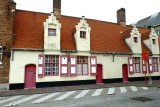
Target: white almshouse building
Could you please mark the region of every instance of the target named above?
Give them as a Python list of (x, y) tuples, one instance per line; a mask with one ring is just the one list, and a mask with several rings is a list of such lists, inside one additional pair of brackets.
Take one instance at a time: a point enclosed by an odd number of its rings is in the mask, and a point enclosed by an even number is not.
[[(160, 53), (159, 54), (160, 44), (159, 46), (160, 39), (155, 32), (153, 28), (149, 29), (141, 27), (131, 26), (127, 26), (125, 23), (125, 9), (121, 8), (121, 9), (117, 11), (117, 23), (113, 23), (92, 19), (85, 18), (84, 16), (80, 17), (76, 17), (66, 16), (61, 15), (61, 0), (54, 0), (54, 9), (53, 13), (49, 14), (44, 13), (20, 10), (15, 10), (14, 25), (13, 24), (14, 30), (13, 32), (14, 34), (13, 42), (11, 48), (9, 79), (9, 83), (10, 89), (19, 89), (37, 87), (49, 87), (71, 85), (89, 84), (117, 82), (138, 81), (145, 81), (145, 74), (152, 77), (152, 79), (159, 79), (160, 71), (159, 57)], [(148, 53), (148, 56), (146, 60), (142, 60), (142, 53)]]

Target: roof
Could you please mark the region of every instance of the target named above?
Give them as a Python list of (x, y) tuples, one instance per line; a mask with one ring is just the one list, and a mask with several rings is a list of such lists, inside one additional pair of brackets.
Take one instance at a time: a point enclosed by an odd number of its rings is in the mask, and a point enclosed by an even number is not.
[(136, 24), (136, 26), (141, 27), (155, 26), (160, 25), (160, 12), (156, 13), (143, 19), (139, 20)]
[[(44, 45), (44, 29), (43, 24), (46, 20), (50, 14), (35, 12), (20, 10), (16, 10), (16, 12), (14, 24), (14, 34), (16, 35), (13, 41), (13, 42), (12, 48), (30, 48), (43, 49)], [(121, 33), (131, 29), (133, 27), (129, 26), (124, 27), (119, 25), (119, 24), (102, 21), (91, 19), (86, 19), (88, 24), (91, 28), (90, 36), (91, 38), (91, 51), (106, 52), (131, 52), (130, 48), (127, 46)], [(75, 26), (77, 25), (81, 18), (68, 16), (63, 16), (63, 14), (59, 20), (61, 24), (61, 39), (60, 37), (61, 43), (61, 50), (76, 50), (76, 45), (74, 37), (75, 30)], [(147, 30), (142, 28), (138, 28), (142, 33), (147, 32)]]

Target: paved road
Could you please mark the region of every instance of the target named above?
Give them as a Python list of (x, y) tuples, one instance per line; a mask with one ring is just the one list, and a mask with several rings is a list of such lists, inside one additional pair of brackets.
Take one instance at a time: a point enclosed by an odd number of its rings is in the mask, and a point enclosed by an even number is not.
[(38, 106), (38, 104), (53, 104), (53, 105), (58, 102), (63, 101), (71, 101), (76, 100), (74, 101), (81, 99), (87, 98), (91, 99), (99, 96), (106, 96), (104, 97), (108, 98), (108, 96), (117, 95), (127, 93), (131, 93), (135, 92), (148, 90), (155, 89), (154, 87), (139, 87), (131, 86), (128, 86), (124, 87), (113, 87), (109, 88), (93, 89), (82, 90), (70, 91), (63, 92), (45, 93), (40, 94), (24, 95), (12, 96), (4, 97), (0, 97), (0, 107), (9, 107), (14, 106), (25, 107), (23, 106), (29, 107), (33, 106)]

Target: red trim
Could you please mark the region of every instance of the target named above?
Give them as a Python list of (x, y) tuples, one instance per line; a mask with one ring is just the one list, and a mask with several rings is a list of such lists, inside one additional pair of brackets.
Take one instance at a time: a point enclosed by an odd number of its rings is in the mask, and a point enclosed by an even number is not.
[(146, 60), (142, 58), (142, 73), (146, 73), (147, 71)]
[(149, 73), (152, 73), (153, 71), (153, 61), (151, 56), (149, 56), (148, 59), (148, 67)]
[[(45, 64), (44, 66), (45, 62), (44, 63), (45, 59), (45, 55), (43, 54), (39, 54), (38, 61), (38, 72), (38, 77), (44, 77), (44, 70), (45, 72), (44, 68), (45, 70)], [(41, 71), (39, 71), (39, 70), (43, 70)]]
[[(96, 75), (97, 72), (97, 60), (96, 56), (90, 56), (90, 74), (92, 75)], [(92, 67), (95, 67), (96, 71), (96, 72), (94, 72), (92, 71)], [(92, 60), (95, 60), (95, 64), (92, 64)]]
[(133, 58), (132, 57), (128, 57), (128, 69), (130, 74), (133, 74), (134, 72), (133, 62)]
[[(76, 76), (77, 68), (77, 56), (70, 55), (70, 75), (71, 77)], [(75, 73), (71, 73), (71, 68), (74, 67), (75, 67)], [(72, 58), (75, 58), (75, 62), (74, 63), (76, 64), (72, 64), (71, 62)]]
[[(62, 76), (67, 77), (68, 75), (68, 55), (60, 55), (60, 76)], [(63, 64), (62, 61), (63, 58), (67, 58), (66, 61), (67, 59), (66, 64)], [(61, 68), (66, 67), (67, 72), (65, 73), (64, 74), (62, 70), (64, 70)]]

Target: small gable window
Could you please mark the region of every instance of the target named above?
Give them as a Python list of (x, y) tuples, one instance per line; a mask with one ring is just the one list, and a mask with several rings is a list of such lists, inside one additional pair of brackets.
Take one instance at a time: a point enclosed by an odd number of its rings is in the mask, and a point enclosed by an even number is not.
[(56, 29), (50, 29), (49, 27), (48, 32), (48, 36), (56, 36)]
[(133, 40), (134, 38), (134, 43), (138, 43), (138, 37), (134, 37)]
[(156, 40), (154, 39), (152, 39), (152, 43), (155, 44), (156, 44)]
[(86, 38), (86, 31), (80, 31), (80, 38)]

